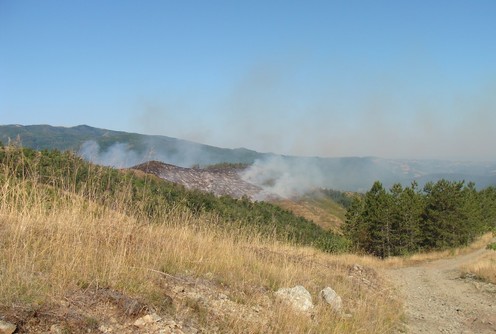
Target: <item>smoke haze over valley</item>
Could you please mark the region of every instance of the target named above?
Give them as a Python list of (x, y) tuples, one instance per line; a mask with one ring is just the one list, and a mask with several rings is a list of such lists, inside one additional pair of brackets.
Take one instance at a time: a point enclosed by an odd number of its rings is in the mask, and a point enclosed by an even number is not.
[(473, 181), (480, 188), (496, 184), (496, 162), (442, 161), (438, 160), (387, 159), (375, 157), (351, 157), (331, 158), (286, 156), (269, 153), (262, 153), (246, 149), (225, 149), (163, 136), (151, 136), (93, 128), (88, 126), (80, 126), (71, 128), (44, 126), (0, 126), (0, 140), (6, 143), (18, 137), (24, 146), (40, 149), (54, 148), (62, 150), (73, 150), (85, 159), (99, 164), (122, 168), (134, 166), (148, 161), (155, 160), (185, 168), (196, 166), (205, 167), (213, 164), (226, 163), (245, 164), (246, 168), (236, 172), (242, 180), (263, 190), (263, 194), (273, 194), (285, 198), (299, 195), (317, 188), (328, 188), (347, 191), (367, 191), (374, 181), (380, 180), (387, 188), (396, 182), (408, 186), (414, 179), (421, 186), (430, 181), (436, 181), (440, 179)]

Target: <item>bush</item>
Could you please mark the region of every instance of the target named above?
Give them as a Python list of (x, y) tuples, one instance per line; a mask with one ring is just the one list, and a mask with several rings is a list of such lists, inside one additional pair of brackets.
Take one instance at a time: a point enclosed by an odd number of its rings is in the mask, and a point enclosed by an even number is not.
[(486, 248), (490, 250), (492, 250), (496, 251), (496, 242), (494, 243), (488, 244)]

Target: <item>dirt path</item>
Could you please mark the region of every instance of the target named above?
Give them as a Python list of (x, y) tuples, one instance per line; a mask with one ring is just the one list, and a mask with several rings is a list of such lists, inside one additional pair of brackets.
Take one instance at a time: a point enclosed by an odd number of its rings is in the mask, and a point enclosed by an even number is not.
[(388, 270), (387, 274), (400, 291), (404, 298), (406, 311), (406, 332), (411, 333), (496, 333), (496, 286), (479, 281), (473, 278), (461, 278), (460, 267), (473, 261), (489, 250), (482, 249), (461, 256), (424, 263), (417, 266)]

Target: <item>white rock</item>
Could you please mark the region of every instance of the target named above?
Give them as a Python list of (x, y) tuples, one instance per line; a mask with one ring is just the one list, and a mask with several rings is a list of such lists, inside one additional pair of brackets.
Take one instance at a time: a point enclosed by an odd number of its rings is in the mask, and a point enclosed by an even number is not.
[(144, 318), (140, 318), (138, 319), (134, 322), (134, 326), (141, 328), (146, 326), (147, 323), (142, 319)]
[(50, 327), (50, 333), (59, 334), (61, 334), (63, 331), (62, 327), (59, 325), (55, 324)]
[(161, 319), (162, 318), (155, 313), (151, 314), (149, 314), (137, 319), (134, 323), (134, 326), (139, 327), (144, 327), (148, 324), (154, 323), (160, 321)]
[(99, 326), (98, 330), (102, 333), (112, 333), (113, 329), (110, 327), (104, 325), (100, 325), (102, 326)]
[(305, 312), (310, 310), (314, 307), (310, 293), (302, 286), (298, 285), (293, 288), (282, 288), (276, 291), (275, 294), (277, 297), (289, 303), (297, 310)]
[(331, 306), (333, 310), (337, 312), (341, 312), (342, 306), (342, 300), (340, 296), (331, 288), (327, 287), (321, 291), (319, 295), (323, 300)]
[(17, 327), (13, 324), (5, 321), (0, 320), (0, 334), (11, 334), (15, 331)]

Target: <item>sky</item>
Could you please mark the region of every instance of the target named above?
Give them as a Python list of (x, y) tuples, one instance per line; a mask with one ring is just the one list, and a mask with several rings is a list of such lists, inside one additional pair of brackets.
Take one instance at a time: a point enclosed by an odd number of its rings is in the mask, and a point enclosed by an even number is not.
[(396, 0), (298, 1), (287, 0), (185, 1), (0, 0), (0, 124), (48, 124), (58, 126), (88, 125), (108, 129), (169, 136), (226, 148), (243, 147), (259, 151), (291, 155), (332, 157), (355, 156), (375, 156), (388, 158), (471, 160), (496, 160), (496, 1), (421, 0), (417, 1)]

